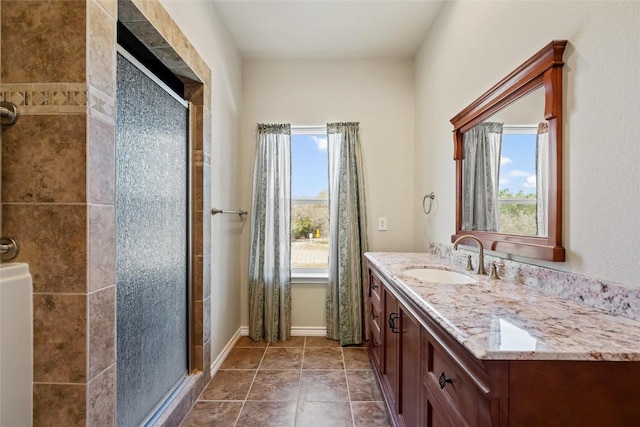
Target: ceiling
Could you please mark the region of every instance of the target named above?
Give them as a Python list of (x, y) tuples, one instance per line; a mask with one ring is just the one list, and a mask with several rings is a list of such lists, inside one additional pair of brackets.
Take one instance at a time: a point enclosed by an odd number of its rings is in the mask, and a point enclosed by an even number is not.
[(420, 47), (442, 4), (440, 0), (290, 0), (277, 1), (269, 0), (254, 1), (236, 0), (222, 0), (213, 2), (242, 56), (249, 59), (402, 58), (413, 58)]

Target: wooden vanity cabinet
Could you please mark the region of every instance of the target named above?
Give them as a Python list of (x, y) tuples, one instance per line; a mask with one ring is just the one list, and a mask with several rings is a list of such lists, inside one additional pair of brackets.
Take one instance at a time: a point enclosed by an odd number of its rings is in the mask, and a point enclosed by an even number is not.
[[(417, 320), (397, 298), (389, 287), (385, 286), (378, 276), (373, 275), (370, 282), (374, 287), (378, 286), (381, 292), (376, 295), (376, 289), (372, 289), (371, 296), (372, 314), (378, 310), (378, 303), (382, 310), (382, 316), (372, 316), (372, 338), (370, 346), (371, 358), (376, 368), (389, 410), (395, 417), (395, 424), (410, 427), (416, 427), (421, 425), (420, 415), (421, 375), (420, 367), (421, 341), (421, 326)], [(380, 326), (381, 345), (377, 345), (376, 328)], [(377, 322), (378, 318), (384, 322)]]
[[(448, 426), (455, 427), (500, 425), (491, 423), (491, 399), (489, 395), (487, 375), (481, 366), (470, 366), (469, 360), (461, 360), (449, 346), (460, 345), (445, 334), (443, 339), (438, 325), (427, 319), (417, 320), (417, 307), (410, 307), (411, 303), (400, 300), (396, 293), (374, 269), (370, 267), (369, 272), (371, 315), (370, 323), (372, 335), (369, 345), (370, 356), (381, 386), (393, 424), (397, 426), (415, 427), (424, 426)], [(445, 374), (445, 387), (440, 387), (440, 374)], [(477, 364), (476, 359), (470, 358), (470, 362)]]
[(383, 393), (393, 426), (462, 427), (548, 427), (552, 426), (609, 427), (624, 427), (640, 425), (640, 362), (626, 361), (615, 362), (556, 360), (539, 361), (531, 360), (480, 360), (475, 357), (410, 299), (389, 284), (371, 263), (369, 275), (371, 287), (370, 300), (372, 311), (372, 338), (369, 345), (371, 359)]

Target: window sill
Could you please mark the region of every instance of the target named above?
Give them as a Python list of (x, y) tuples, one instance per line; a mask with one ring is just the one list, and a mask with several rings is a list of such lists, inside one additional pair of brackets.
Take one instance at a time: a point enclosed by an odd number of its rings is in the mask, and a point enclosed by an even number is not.
[(325, 273), (292, 273), (291, 278), (291, 284), (328, 284), (328, 275)]

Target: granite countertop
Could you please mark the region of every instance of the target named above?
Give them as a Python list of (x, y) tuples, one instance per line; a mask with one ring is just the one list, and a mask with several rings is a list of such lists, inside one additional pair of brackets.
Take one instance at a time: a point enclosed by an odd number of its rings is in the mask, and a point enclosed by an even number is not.
[[(371, 253), (366, 254), (367, 259), (404, 295), (413, 301), (478, 359), (491, 360), (574, 360), (597, 361), (640, 361), (640, 321), (620, 316), (570, 300), (546, 294), (535, 288), (504, 279), (494, 280), (468, 272), (446, 259), (427, 253)], [(458, 285), (427, 282), (402, 275), (406, 269), (426, 267), (444, 269), (459, 272), (478, 279), (478, 283)]]

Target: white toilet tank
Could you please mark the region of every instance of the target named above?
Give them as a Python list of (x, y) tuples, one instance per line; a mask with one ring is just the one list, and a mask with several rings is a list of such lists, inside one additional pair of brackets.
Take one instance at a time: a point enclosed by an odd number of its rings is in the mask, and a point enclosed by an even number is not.
[(32, 389), (33, 367), (33, 338), (32, 281), (27, 264), (22, 263), (0, 264), (0, 427), (32, 427)]

